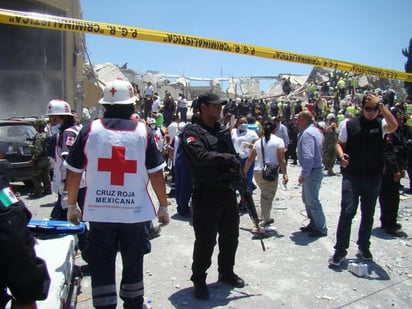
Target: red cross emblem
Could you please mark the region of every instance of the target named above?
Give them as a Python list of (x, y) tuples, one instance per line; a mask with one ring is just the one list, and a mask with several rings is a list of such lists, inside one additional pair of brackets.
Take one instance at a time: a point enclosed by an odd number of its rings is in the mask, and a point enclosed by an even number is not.
[(112, 96), (113, 97), (117, 91), (113, 86), (112, 89), (108, 92), (111, 92)]
[(105, 171), (111, 173), (110, 184), (115, 185), (124, 186), (124, 173), (137, 173), (137, 161), (133, 160), (125, 160), (125, 152), (126, 148), (123, 146), (112, 146), (112, 158), (98, 158), (98, 171)]

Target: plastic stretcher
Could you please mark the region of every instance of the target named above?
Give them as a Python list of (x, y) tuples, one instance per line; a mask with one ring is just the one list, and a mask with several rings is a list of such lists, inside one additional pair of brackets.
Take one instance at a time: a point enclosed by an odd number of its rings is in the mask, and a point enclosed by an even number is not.
[(41, 220), (32, 219), (27, 226), (38, 241), (35, 247), (36, 254), (45, 260), (51, 280), (51, 282), (48, 296), (46, 300), (37, 302), (38, 308), (48, 309), (53, 308), (75, 308), (77, 303), (77, 297), (80, 292), (81, 274), (80, 268), (75, 265), (75, 258), (77, 250), (77, 244), (78, 242), (77, 235), (85, 232), (86, 228), (84, 222), (77, 226), (67, 221)]

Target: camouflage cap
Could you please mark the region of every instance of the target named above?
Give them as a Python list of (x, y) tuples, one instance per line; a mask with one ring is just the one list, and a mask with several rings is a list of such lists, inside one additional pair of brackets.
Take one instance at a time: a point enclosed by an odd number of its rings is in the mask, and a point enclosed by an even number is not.
[(34, 122), (34, 126), (37, 127), (44, 127), (42, 128), (46, 127), (47, 124), (45, 120), (41, 119), (36, 119)]

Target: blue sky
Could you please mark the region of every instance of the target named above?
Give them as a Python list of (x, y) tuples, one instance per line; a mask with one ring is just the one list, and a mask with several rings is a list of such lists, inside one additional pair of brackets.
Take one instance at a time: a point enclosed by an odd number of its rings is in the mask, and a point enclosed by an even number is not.
[[(412, 35), (412, 0), (376, 0), (372, 1), (354, 0), (339, 1), (329, 0), (301, 0), (289, 1), (267, 0), (244, 1), (228, 0), (208, 0), (204, 1), (184, 0), (168, 1), (164, 0), (150, 1), (124, 0), (81, 0), (83, 19), (177, 33), (188, 34), (210, 38), (224, 40), (345, 61), (403, 71), (406, 59), (400, 51), (408, 46)], [(167, 74), (174, 74), (195, 77), (241, 77), (257, 75), (277, 75), (281, 73), (306, 74), (311, 70), (311, 66), (242, 55), (135, 40), (87, 34), (86, 45), (93, 64), (109, 62), (120, 65), (127, 62), (129, 68), (139, 72), (154, 70)]]

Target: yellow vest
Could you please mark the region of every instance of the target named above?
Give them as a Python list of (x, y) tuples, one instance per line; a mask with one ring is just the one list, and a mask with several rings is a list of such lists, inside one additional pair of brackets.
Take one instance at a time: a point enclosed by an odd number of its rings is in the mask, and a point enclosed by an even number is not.
[(410, 127), (412, 127), (412, 115), (409, 115), (409, 117), (406, 122), (406, 125)]
[(338, 125), (344, 120), (345, 116), (342, 114), (338, 114), (337, 117)]
[(351, 113), (354, 117), (355, 115), (355, 107), (353, 105), (349, 105), (348, 107), (347, 105), (346, 112)]
[(405, 104), (405, 112), (411, 114), (412, 114), (412, 104)]

